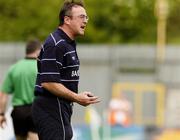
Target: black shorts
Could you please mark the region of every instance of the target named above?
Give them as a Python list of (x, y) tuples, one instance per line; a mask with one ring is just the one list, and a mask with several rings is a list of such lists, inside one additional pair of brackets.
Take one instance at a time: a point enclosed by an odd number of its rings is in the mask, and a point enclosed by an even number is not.
[(30, 132), (36, 132), (35, 127), (32, 120), (31, 107), (32, 106), (30, 103), (29, 105), (15, 106), (13, 109), (11, 114), (13, 122), (14, 130), (16, 135), (25, 136), (27, 136), (27, 133)]
[(34, 123), (37, 129), (38, 135), (40, 140), (71, 140), (73, 135), (71, 124), (72, 107), (72, 103), (70, 103), (56, 97), (49, 97), (37, 96), (35, 100), (34, 101), (32, 108), (32, 114)]

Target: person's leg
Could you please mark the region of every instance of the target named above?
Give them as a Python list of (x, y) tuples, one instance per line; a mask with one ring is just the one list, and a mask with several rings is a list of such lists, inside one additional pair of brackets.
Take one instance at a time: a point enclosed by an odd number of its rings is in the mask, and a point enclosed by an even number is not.
[(16, 136), (16, 140), (27, 140), (27, 132), (25, 118), (27, 117), (25, 116), (26, 114), (25, 112), (24, 114), (21, 108), (22, 107), (14, 107), (14, 108), (11, 114), (12, 119), (14, 128), (15, 136)]
[(31, 105), (25, 105), (21, 106), (15, 107), (14, 108), (11, 115), (13, 120), (13, 122), (16, 138), (18, 140), (38, 140), (38, 138), (35, 127), (32, 120), (31, 111)]
[(71, 108), (68, 107), (71, 105), (67, 105), (63, 103), (55, 98), (50, 98), (40, 97), (40, 96), (35, 99), (33, 104), (32, 111), (33, 120), (36, 126), (39, 138), (39, 139), (44, 140), (71, 140), (73, 135), (71, 126), (70, 121), (71, 115), (72, 113)]
[(28, 125), (27, 129), (28, 128), (27, 136), (27, 140), (39, 140), (36, 128), (32, 119), (32, 111), (30, 107), (30, 112), (31, 112), (27, 118), (26, 122), (27, 120), (27, 127)]
[(28, 132), (28, 135), (27, 140), (39, 140), (37, 133), (32, 132)]

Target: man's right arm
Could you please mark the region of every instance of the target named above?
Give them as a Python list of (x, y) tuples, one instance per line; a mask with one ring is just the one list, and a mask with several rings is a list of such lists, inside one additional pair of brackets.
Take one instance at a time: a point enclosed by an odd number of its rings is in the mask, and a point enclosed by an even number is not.
[(5, 114), (7, 101), (8, 101), (8, 95), (4, 93), (1, 92), (0, 95), (0, 127), (3, 127), (3, 123), (6, 122)]
[(0, 114), (1, 114), (5, 113), (6, 109), (6, 105), (8, 100), (8, 95), (4, 93), (1, 92), (0, 95)]
[(41, 84), (43, 88), (47, 89), (49, 91), (53, 94), (59, 97), (60, 97), (64, 98), (73, 102), (75, 102), (81, 105), (86, 106), (92, 104), (94, 104), (100, 102), (99, 97), (95, 96), (90, 92), (88, 92), (86, 91), (78, 94), (66, 88), (66, 87), (59, 83), (51, 82), (45, 82)]

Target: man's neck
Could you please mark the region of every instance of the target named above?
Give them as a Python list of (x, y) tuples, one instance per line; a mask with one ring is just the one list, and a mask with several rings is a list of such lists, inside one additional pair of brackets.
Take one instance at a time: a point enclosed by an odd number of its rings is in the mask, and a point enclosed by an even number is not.
[(58, 28), (64, 31), (67, 35), (67, 36), (73, 40), (75, 39), (75, 36), (73, 34), (66, 26), (62, 25), (63, 26), (59, 26)]
[(37, 54), (33, 54), (35, 53), (31, 54), (27, 54), (26, 57), (27, 58), (35, 58), (36, 59), (37, 58)]

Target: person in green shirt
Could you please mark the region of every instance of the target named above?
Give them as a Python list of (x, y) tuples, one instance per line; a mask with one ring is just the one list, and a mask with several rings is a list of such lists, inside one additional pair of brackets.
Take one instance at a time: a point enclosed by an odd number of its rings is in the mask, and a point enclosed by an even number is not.
[(36, 59), (39, 53), (41, 47), (41, 43), (37, 40), (32, 40), (27, 43), (26, 48), (26, 57), (23, 59), (12, 65), (8, 71), (2, 85), (0, 95), (0, 128), (1, 126), (3, 129), (3, 125), (6, 121), (5, 114), (6, 108), (8, 101), (8, 95), (12, 95), (12, 103), (13, 109), (11, 114), (13, 122), (14, 129), (16, 137), (17, 140), (38, 140), (38, 137), (32, 120), (31, 113), (31, 106), (34, 99), (34, 87), (36, 79), (37, 71), (37, 63)]

